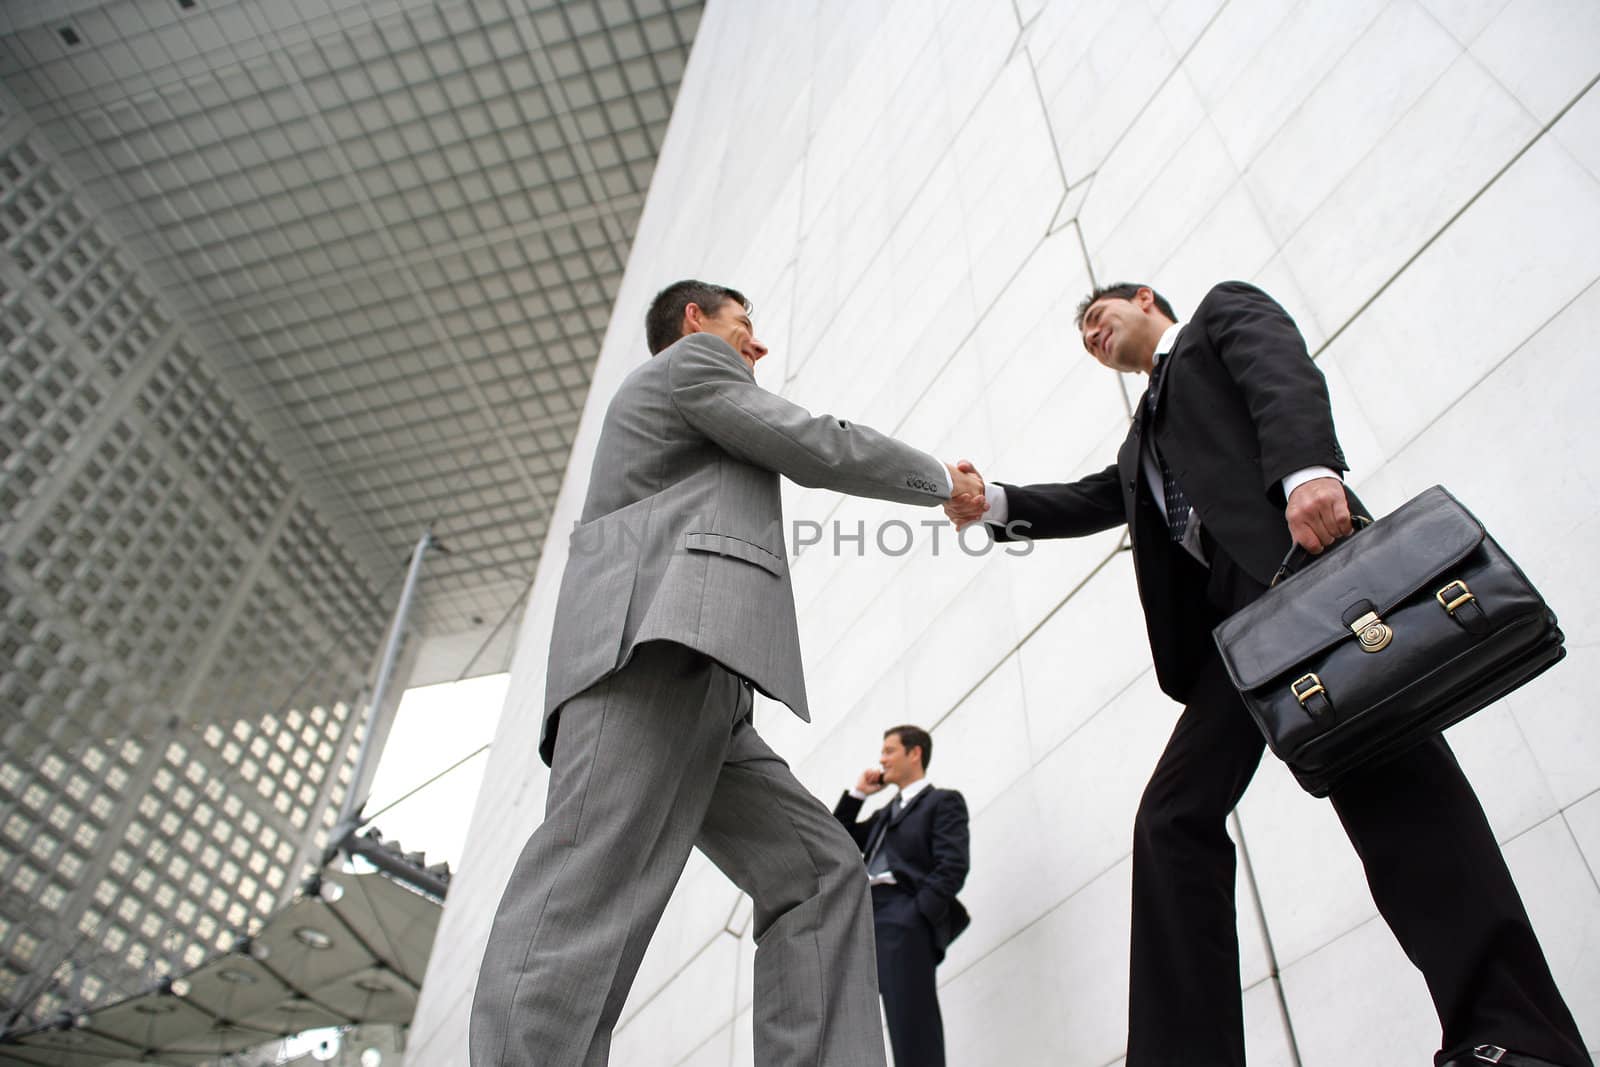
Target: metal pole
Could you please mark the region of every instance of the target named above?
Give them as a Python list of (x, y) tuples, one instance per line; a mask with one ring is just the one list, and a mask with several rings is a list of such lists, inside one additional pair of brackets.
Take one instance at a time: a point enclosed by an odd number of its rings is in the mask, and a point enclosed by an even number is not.
[(329, 853), (337, 849), (345, 838), (359, 827), (359, 813), (369, 798), (364, 793), (363, 781), (368, 765), (376, 756), (372, 742), (377, 732), (376, 718), (384, 704), (402, 643), (409, 612), (419, 579), (425, 552), (434, 543), (429, 529), (424, 531), (413, 550), (408, 570), (385, 645), (368, 708), (367, 730), (363, 738), (350, 784), (334, 828), (329, 837)]

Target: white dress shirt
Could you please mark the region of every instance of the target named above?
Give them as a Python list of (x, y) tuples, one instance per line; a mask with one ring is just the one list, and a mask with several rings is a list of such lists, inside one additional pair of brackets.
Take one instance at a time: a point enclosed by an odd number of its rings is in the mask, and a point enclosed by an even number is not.
[[(898, 798), (902, 811), (912, 799), (931, 784), (930, 780), (924, 777), (900, 789)], [(897, 884), (892, 871), (883, 871), (876, 874), (868, 873), (869, 885), (892, 885)], [(849, 795), (857, 799), (865, 799), (867, 794), (855, 788), (850, 788)], [(893, 817), (886, 813), (885, 819)]]

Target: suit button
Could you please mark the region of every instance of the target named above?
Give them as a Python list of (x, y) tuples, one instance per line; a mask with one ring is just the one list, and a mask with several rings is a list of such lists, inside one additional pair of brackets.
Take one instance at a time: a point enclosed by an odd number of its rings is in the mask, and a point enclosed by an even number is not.
[(1126, 488), (1130, 491), (1134, 490), (1136, 487), (1136, 482), (1130, 479), (1126, 484)]

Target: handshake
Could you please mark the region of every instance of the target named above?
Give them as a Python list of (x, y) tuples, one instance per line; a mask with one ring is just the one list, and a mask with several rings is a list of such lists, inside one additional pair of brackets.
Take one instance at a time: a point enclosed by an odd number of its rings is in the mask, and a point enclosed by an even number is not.
[(984, 480), (970, 461), (960, 460), (954, 465), (946, 464), (952, 485), (951, 497), (943, 506), (947, 517), (959, 530), (981, 519), (988, 506), (985, 494)]

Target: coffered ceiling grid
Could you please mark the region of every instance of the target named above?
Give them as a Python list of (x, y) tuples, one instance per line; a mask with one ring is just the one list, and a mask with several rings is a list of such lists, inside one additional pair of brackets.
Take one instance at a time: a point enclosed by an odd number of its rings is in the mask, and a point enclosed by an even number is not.
[(500, 622), (525, 595), (645, 194), (699, 14), (699, 0), (191, 0), (0, 0), (0, 495), (8, 581), (0, 596), (1, 703), (19, 713), (0, 728), (0, 1005), (36, 1021), (138, 984), (219, 945), (274, 905), (318, 847), (350, 780), (363, 683), (406, 552), (429, 524), (446, 549), (430, 553), (418, 613), (431, 634)]
[[(381, 572), (428, 524), (451, 551), (430, 562), (423, 617), (432, 632), (492, 623), (511, 608), (533, 570), (622, 270), (700, 11), (700, 0), (485, 0), (481, 3), (199, 0), (190, 12), (170, 0), (115, 0), (54, 15), (26, 2), (0, 18), (0, 76), (50, 139), (118, 235), (264, 429), (299, 488), (368, 569)], [(75, 47), (61, 39), (66, 22), (80, 37)]]

